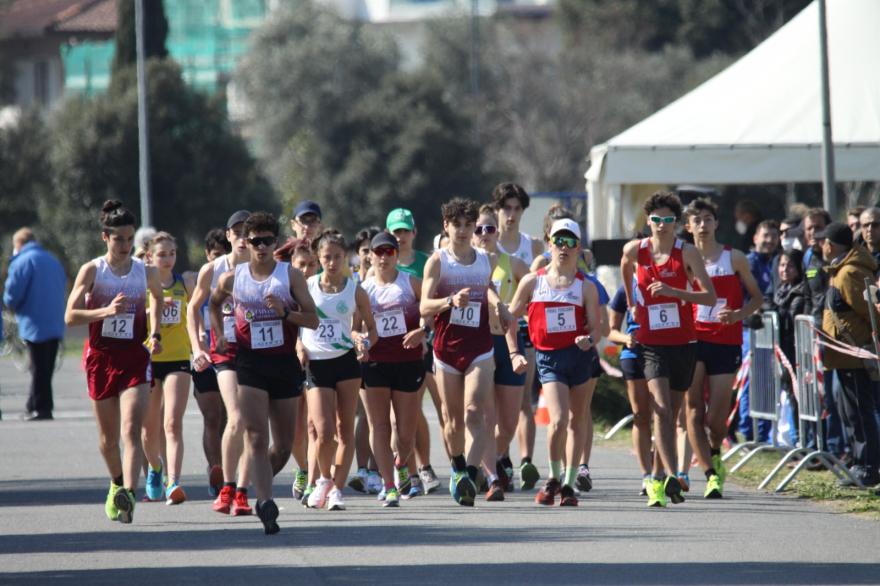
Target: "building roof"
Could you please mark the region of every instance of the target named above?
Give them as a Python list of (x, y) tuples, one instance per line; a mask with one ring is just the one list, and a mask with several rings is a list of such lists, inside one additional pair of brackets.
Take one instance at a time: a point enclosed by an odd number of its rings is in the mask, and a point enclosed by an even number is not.
[(71, 33), (104, 33), (109, 34), (115, 31), (116, 23), (116, 9), (114, 0), (15, 0), (0, 12), (0, 37), (33, 38), (56, 32)]

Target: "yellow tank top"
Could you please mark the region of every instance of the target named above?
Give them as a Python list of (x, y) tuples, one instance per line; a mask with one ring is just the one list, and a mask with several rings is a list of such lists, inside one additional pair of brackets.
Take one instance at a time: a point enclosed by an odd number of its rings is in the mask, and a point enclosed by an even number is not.
[(511, 264), (510, 255), (499, 251), (498, 254), (498, 261), (491, 278), (502, 302), (508, 304), (512, 301), (517, 285)]
[[(173, 284), (168, 288), (163, 288), (163, 296), (165, 300), (160, 328), (162, 352), (154, 357), (153, 362), (169, 362), (190, 360), (191, 348), (186, 326), (188, 297), (182, 276), (175, 274)], [(150, 299), (148, 295), (147, 302), (148, 313)], [(149, 312), (148, 314), (148, 332), (149, 328)]]

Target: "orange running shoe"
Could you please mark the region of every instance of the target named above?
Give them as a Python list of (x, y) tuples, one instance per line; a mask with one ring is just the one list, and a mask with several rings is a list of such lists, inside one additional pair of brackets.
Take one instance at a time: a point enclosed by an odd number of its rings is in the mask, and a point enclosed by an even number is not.
[(252, 508), (249, 506), (246, 493), (239, 490), (235, 492), (235, 493), (231, 509), (231, 516), (247, 516), (252, 514)]
[(551, 477), (538, 492), (535, 497), (535, 503), (542, 505), (551, 506), (555, 504), (555, 496), (560, 490), (561, 486), (559, 480)]
[(214, 502), (212, 506), (213, 510), (219, 513), (226, 514), (230, 513), (232, 503), (234, 495), (234, 488), (231, 486), (223, 486)]

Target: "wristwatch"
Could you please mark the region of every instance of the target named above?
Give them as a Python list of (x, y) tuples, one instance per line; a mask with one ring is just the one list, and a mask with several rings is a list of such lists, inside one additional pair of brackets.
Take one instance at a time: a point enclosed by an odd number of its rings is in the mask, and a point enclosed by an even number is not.
[(161, 333), (160, 333), (156, 332), (158, 333), (153, 333), (151, 336), (151, 338), (156, 340), (157, 341), (161, 341), (162, 338)]
[(289, 315), (291, 313), (289, 308), (285, 308), (282, 316), (282, 320), (287, 320), (287, 318)]
[(448, 307), (452, 307), (453, 305), (453, 297), (451, 296), (449, 296), (446, 298), (446, 302)]

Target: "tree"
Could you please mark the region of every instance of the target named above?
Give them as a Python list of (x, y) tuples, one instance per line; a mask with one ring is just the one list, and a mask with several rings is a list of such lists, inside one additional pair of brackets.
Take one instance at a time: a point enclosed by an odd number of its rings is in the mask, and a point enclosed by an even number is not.
[[(277, 201), (269, 184), (259, 171), (243, 140), (230, 130), (222, 102), (195, 91), (184, 83), (179, 66), (171, 60), (149, 60), (148, 65), (148, 88), (151, 124), (154, 222), (157, 228), (169, 231), (178, 238), (180, 251), (187, 252), (187, 243), (199, 243), (207, 230), (222, 225), (232, 210), (243, 208), (276, 210)], [(96, 237), (98, 211), (106, 198), (118, 198), (135, 212), (138, 192), (137, 96), (133, 67), (119, 71), (119, 83), (114, 83), (107, 93), (92, 100), (79, 98), (68, 101), (53, 122), (50, 154), (53, 171), (53, 194), (40, 209), (41, 218), (61, 242), (73, 267), (100, 252), (100, 241)], [(189, 262), (198, 263), (204, 259), (192, 258)], [(183, 258), (179, 260), (183, 269), (187, 262)]]
[[(118, 71), (136, 63), (135, 4), (135, 0), (117, 0), (117, 14), (116, 45), (112, 70), (114, 78)], [(143, 0), (144, 6), (144, 31), (145, 59), (154, 58), (164, 59), (168, 54), (166, 43), (168, 31), (168, 23), (164, 12), (163, 0)]]
[(401, 71), (397, 49), (391, 39), (358, 23), (342, 19), (332, 11), (304, 2), (280, 10), (256, 33), (252, 47), (235, 76), (256, 115), (250, 122), (259, 154), (282, 192), (288, 210), (299, 200), (309, 198), (325, 203), (325, 220), (348, 234), (369, 223), (382, 223), (388, 210), (399, 205), (413, 206), (425, 244), (436, 221), (438, 202), (454, 195), (477, 195), (483, 187), (479, 152), (471, 145), (469, 122), (451, 106), (436, 79)]

